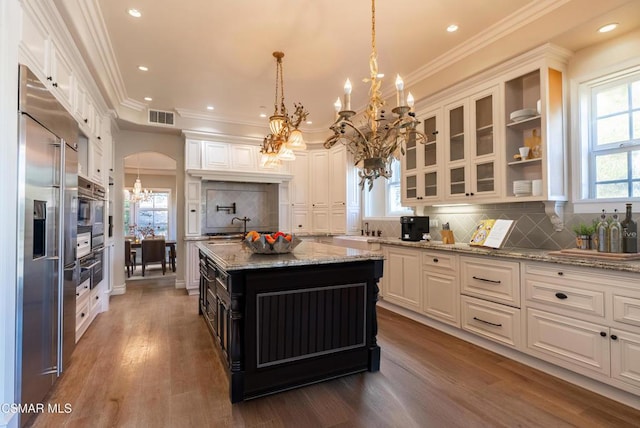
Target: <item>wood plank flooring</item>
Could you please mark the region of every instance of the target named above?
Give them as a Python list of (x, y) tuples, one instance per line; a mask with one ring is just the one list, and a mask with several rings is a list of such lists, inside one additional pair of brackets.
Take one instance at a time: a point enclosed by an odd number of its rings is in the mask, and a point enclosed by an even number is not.
[(357, 374), (233, 405), (229, 402), (227, 380), (208, 331), (197, 313), (197, 296), (187, 296), (184, 291), (173, 289), (172, 280), (130, 281), (125, 295), (112, 297), (110, 311), (99, 315), (78, 344), (70, 366), (51, 393), (49, 402), (72, 405), (70, 414), (40, 414), (31, 424), (36, 427), (402, 427), (640, 427), (640, 412), (385, 310), (379, 309), (379, 341), (382, 351), (381, 372)]

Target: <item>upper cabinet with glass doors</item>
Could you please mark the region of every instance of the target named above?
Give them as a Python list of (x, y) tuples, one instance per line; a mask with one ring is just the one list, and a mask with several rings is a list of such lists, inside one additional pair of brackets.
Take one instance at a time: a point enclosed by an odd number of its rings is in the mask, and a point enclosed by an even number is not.
[(425, 203), (439, 201), (442, 197), (441, 184), (442, 186), (441, 171), (438, 163), (442, 161), (442, 149), (440, 128), (442, 128), (441, 108), (419, 115), (422, 129), (426, 137), (424, 144), (413, 140), (407, 141), (406, 152), (402, 164), (402, 206), (411, 206), (417, 203)]
[(498, 86), (486, 90), (450, 103), (444, 107), (445, 127), (445, 196), (446, 201), (457, 201), (474, 202), (479, 199), (495, 198), (499, 195), (497, 159), (498, 155), (498, 146), (496, 121), (499, 116), (497, 112)]

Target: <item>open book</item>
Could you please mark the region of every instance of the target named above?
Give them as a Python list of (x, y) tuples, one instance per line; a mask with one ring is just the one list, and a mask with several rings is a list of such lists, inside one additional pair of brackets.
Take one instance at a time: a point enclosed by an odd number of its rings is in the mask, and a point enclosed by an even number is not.
[(512, 230), (515, 223), (515, 220), (493, 219), (487, 219), (479, 222), (471, 238), (470, 245), (475, 246), (481, 246), (493, 248), (500, 248), (503, 246)]

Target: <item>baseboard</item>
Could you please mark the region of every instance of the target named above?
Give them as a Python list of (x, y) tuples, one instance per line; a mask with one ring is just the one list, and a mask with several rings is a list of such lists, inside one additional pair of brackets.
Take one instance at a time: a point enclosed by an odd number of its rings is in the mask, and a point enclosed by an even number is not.
[(176, 280), (175, 283), (175, 288), (177, 289), (181, 289), (186, 288), (186, 282), (183, 280)]
[(640, 411), (640, 402), (637, 396), (631, 393), (607, 384), (598, 381), (539, 359), (524, 353), (518, 350), (509, 348), (478, 336), (467, 331), (440, 322), (401, 307), (393, 303), (380, 299), (376, 305), (391, 311), (475, 345), (491, 351), (528, 366), (532, 367), (550, 375), (616, 401)]
[(126, 283), (123, 283), (119, 285), (114, 285), (111, 291), (110, 295), (122, 295), (126, 293)]
[(199, 287), (197, 288), (187, 288), (187, 294), (191, 296), (194, 295), (199, 295), (200, 291), (199, 292)]

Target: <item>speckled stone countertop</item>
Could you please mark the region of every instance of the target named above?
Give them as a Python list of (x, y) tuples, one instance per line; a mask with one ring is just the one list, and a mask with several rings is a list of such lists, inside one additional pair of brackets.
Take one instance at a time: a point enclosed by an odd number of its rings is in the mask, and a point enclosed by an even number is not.
[(311, 265), (354, 262), (366, 260), (383, 260), (382, 253), (371, 252), (325, 244), (302, 241), (291, 253), (274, 255), (254, 254), (241, 243), (229, 243), (215, 244), (207, 242), (199, 242), (195, 245), (202, 250), (218, 265), (223, 269), (227, 271)]
[(367, 242), (416, 248), (448, 251), (470, 255), (497, 257), (533, 261), (537, 261), (567, 265), (597, 268), (619, 271), (631, 272), (640, 274), (640, 260), (623, 261), (605, 260), (583, 257), (553, 255), (547, 250), (520, 248), (507, 248), (495, 249), (471, 246), (466, 243), (447, 244), (437, 241), (421, 241), (417, 242), (403, 241), (398, 238), (386, 238), (369, 238)]

